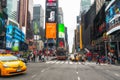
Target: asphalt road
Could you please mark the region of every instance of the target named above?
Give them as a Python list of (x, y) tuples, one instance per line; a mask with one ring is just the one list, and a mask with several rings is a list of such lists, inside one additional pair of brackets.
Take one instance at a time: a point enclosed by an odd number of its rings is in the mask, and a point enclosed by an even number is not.
[(10, 77), (0, 77), (0, 80), (120, 80), (120, 66), (110, 65), (105, 65), (107, 64), (101, 65), (97, 64), (97, 65), (94, 63), (88, 63), (88, 62), (84, 64), (82, 64), (79, 62), (63, 61), (46, 61), (48, 62), (40, 63), (28, 63), (28, 69), (26, 74), (12, 76)]

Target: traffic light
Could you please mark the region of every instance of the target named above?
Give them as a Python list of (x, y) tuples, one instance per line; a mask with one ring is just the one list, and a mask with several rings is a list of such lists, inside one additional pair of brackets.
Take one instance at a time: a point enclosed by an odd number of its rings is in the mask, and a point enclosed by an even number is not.
[(2, 8), (6, 8), (7, 2), (7, 0), (1, 0), (1, 6)]

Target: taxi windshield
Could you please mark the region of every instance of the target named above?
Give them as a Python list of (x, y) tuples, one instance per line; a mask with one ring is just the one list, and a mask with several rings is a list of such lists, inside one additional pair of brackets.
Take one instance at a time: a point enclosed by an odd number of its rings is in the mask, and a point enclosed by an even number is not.
[(15, 56), (0, 56), (0, 61), (12, 61), (17, 60), (19, 59)]

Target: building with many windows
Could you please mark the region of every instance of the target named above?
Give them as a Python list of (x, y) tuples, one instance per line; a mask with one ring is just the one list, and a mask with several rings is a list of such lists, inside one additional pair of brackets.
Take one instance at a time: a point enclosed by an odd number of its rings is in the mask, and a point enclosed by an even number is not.
[[(43, 30), (44, 24), (44, 11), (41, 5), (37, 4), (35, 4), (33, 8), (33, 24), (34, 34), (38, 34), (37, 35), (39, 34), (39, 38), (43, 40), (44, 39), (44, 35), (42, 34), (44, 34)], [(37, 33), (36, 30), (36, 29), (38, 29)]]
[(91, 0), (81, 0), (81, 4), (80, 8), (81, 6), (80, 13), (85, 12), (87, 12), (89, 9), (91, 5)]
[(18, 14), (19, 8), (19, 0), (7, 0), (7, 8), (6, 6), (8, 17), (18, 22), (18, 16), (19, 12)]

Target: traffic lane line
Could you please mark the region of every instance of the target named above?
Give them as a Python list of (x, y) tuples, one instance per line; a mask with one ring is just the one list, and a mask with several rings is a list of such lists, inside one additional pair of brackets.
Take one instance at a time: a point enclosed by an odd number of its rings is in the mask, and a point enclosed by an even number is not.
[(32, 77), (33, 78), (37, 76), (35, 73)]
[(80, 77), (78, 77), (78, 80), (80, 80)]
[(120, 75), (116, 73), (115, 74), (114, 72), (115, 76), (120, 77)]

